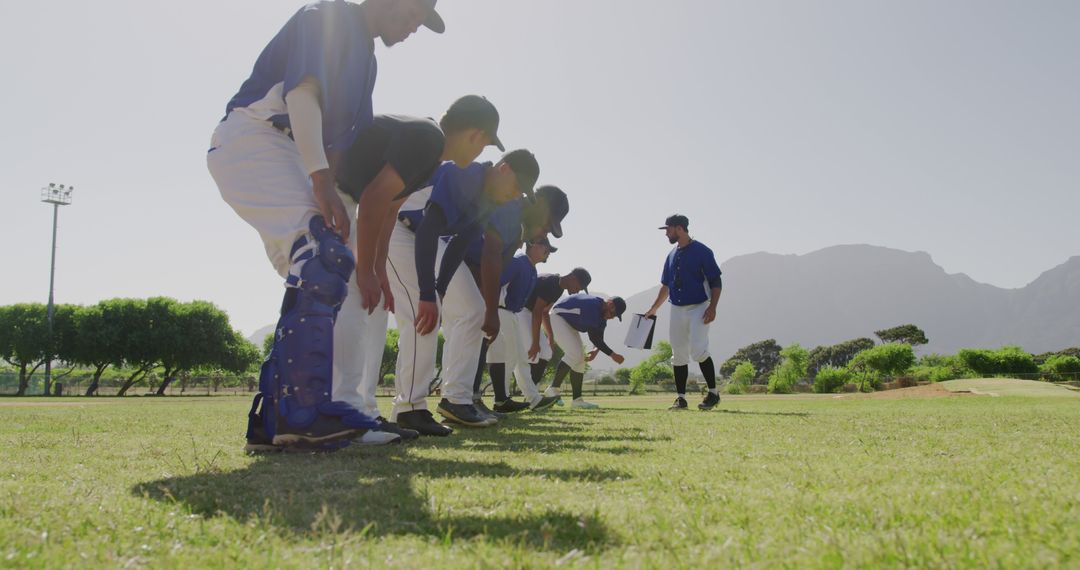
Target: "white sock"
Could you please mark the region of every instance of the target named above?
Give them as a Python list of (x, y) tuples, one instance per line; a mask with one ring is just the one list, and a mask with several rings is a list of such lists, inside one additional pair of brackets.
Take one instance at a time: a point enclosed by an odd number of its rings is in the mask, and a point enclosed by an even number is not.
[(713, 389), (709, 389), (709, 393), (714, 395), (718, 395), (718, 389), (714, 388)]
[(678, 398), (683, 399), (687, 398), (685, 397), (687, 396), (683, 393), (679, 393), (678, 396)]

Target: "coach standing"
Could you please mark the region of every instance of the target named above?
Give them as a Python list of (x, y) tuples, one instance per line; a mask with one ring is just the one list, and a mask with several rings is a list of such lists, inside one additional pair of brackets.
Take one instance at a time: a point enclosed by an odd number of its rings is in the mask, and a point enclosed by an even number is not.
[(671, 410), (687, 410), (686, 391), (690, 358), (698, 363), (710, 391), (698, 408), (709, 411), (721, 401), (716, 387), (715, 366), (708, 349), (709, 326), (716, 318), (716, 307), (722, 291), (721, 271), (710, 248), (690, 237), (688, 231), (689, 219), (685, 216), (677, 214), (669, 217), (660, 229), (665, 231), (669, 242), (677, 245), (666, 257), (661, 280), (662, 285), (656, 300), (645, 316), (653, 318), (666, 299), (672, 303), (670, 322), (670, 341), (672, 346), (675, 382), (678, 394)]
[[(271, 354), (260, 373), (260, 393), (253, 405), (248, 439), (279, 446), (338, 449), (379, 424), (346, 402), (332, 400), (333, 327), (357, 261), (348, 248), (352, 218), (334, 184), (339, 158), (373, 122), (372, 94), (376, 77), (375, 38), (389, 47), (406, 39), (422, 25), (441, 33), (445, 26), (434, 8), (437, 0), (367, 0), (361, 4), (324, 0), (303, 6), (283, 27), (258, 57), (251, 75), (226, 107), (226, 116), (215, 130), (207, 157), (208, 167), (225, 201), (259, 233), (272, 264), (286, 283), (286, 292)], [(381, 292), (377, 282), (358, 284), (378, 302)], [(374, 275), (374, 268), (360, 267), (357, 274)]]

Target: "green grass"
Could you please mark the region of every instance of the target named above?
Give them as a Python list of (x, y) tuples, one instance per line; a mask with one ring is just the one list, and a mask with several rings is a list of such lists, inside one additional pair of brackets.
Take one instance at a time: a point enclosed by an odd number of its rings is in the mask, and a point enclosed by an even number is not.
[(447, 439), (393, 448), (348, 450), (334, 455), (249, 457), (240, 451), (247, 401), (233, 398), (94, 400), (0, 400), (0, 567), (156, 567), (361, 568), (374, 566), (466, 568), (551, 567), (708, 568), (729, 567), (1080, 567), (1080, 407), (1074, 398), (964, 397), (918, 400), (837, 399), (826, 396), (765, 399), (725, 397), (722, 412), (666, 413), (667, 397), (599, 398), (605, 409), (596, 413), (561, 411), (517, 417), (498, 429), (466, 431)]

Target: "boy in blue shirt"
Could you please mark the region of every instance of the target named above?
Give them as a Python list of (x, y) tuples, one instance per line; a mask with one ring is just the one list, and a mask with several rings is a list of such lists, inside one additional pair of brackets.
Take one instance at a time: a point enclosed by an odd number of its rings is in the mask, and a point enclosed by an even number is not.
[[(604, 340), (606, 321), (615, 318), (620, 319), (626, 308), (626, 302), (620, 297), (604, 298), (584, 293), (580, 293), (568, 297), (555, 305), (551, 312), (551, 323), (555, 342), (563, 350), (564, 355), (556, 373), (556, 381), (560, 383), (565, 376), (569, 373), (573, 392), (572, 409), (595, 409), (600, 406), (582, 399), (582, 385), (587, 362), (592, 361), (599, 352), (603, 352), (618, 364), (624, 363), (624, 357), (611, 349)], [(586, 355), (583, 342), (580, 333), (586, 333), (595, 348)]]
[(669, 242), (676, 245), (665, 260), (661, 281), (662, 285), (655, 302), (645, 315), (651, 319), (666, 300), (671, 301), (670, 340), (672, 346), (675, 381), (678, 395), (670, 410), (687, 410), (686, 387), (688, 376), (688, 365), (691, 358), (697, 362), (710, 390), (698, 409), (712, 410), (720, 401), (715, 378), (715, 367), (708, 348), (709, 326), (716, 318), (716, 307), (722, 291), (721, 271), (710, 248), (690, 237), (688, 233), (689, 219), (685, 216), (676, 214), (667, 218), (662, 228)]

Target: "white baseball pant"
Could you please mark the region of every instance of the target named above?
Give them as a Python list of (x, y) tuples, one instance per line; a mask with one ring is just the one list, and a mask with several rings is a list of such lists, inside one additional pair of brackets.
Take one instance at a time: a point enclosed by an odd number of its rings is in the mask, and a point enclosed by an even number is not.
[(552, 312), (550, 321), (556, 344), (563, 350), (564, 354), (562, 362), (566, 364), (575, 372), (582, 373), (586, 372), (586, 359), (584, 343), (580, 332), (575, 329), (557, 312)]
[[(442, 396), (453, 404), (471, 404), (473, 400), (473, 386), (483, 339), (482, 329), (486, 309), (483, 297), (474, 277), (465, 263), (461, 263), (448, 284), (442, 305), (443, 329), (445, 340), (443, 355), (443, 373)], [(448, 245), (440, 239), (437, 268)]]
[(435, 377), (439, 326), (430, 334), (422, 336), (414, 330), (419, 300), (419, 287), (415, 259), (415, 233), (398, 222), (393, 230), (389, 244), (387, 269), (392, 293), (395, 298), (395, 311), (394, 316), (399, 333), (398, 355), (395, 370), (395, 384), (396, 392), (391, 420), (395, 422), (399, 413), (427, 409), (427, 399), (430, 383)]
[[(310, 219), (319, 213), (313, 194), (311, 181), (303, 166), (297, 147), (291, 139), (265, 121), (255, 119), (242, 113), (233, 113), (215, 129), (207, 159), (208, 167), (223, 198), (243, 220), (256, 229), (263, 241), (266, 253), (276, 271), (283, 279), (291, 273), (299, 275), (304, 262), (292, 264), (290, 257), (292, 247), (301, 236), (307, 235)], [(361, 309), (362, 302), (354, 279), (350, 279), (347, 296), (336, 320), (334, 332), (333, 400), (347, 402), (371, 417), (379, 416), (374, 397), (385, 342), (387, 315), (381, 308), (371, 315)], [(339, 191), (339, 195), (352, 212), (352, 236), (356, 235), (357, 202)], [(350, 240), (350, 247), (355, 254), (355, 240)]]
[(702, 362), (710, 358), (708, 339), (710, 325), (703, 324), (704, 314), (708, 307), (708, 302), (687, 306), (671, 306), (669, 336), (673, 352), (673, 365), (678, 366), (687, 366), (691, 360), (698, 363)]

